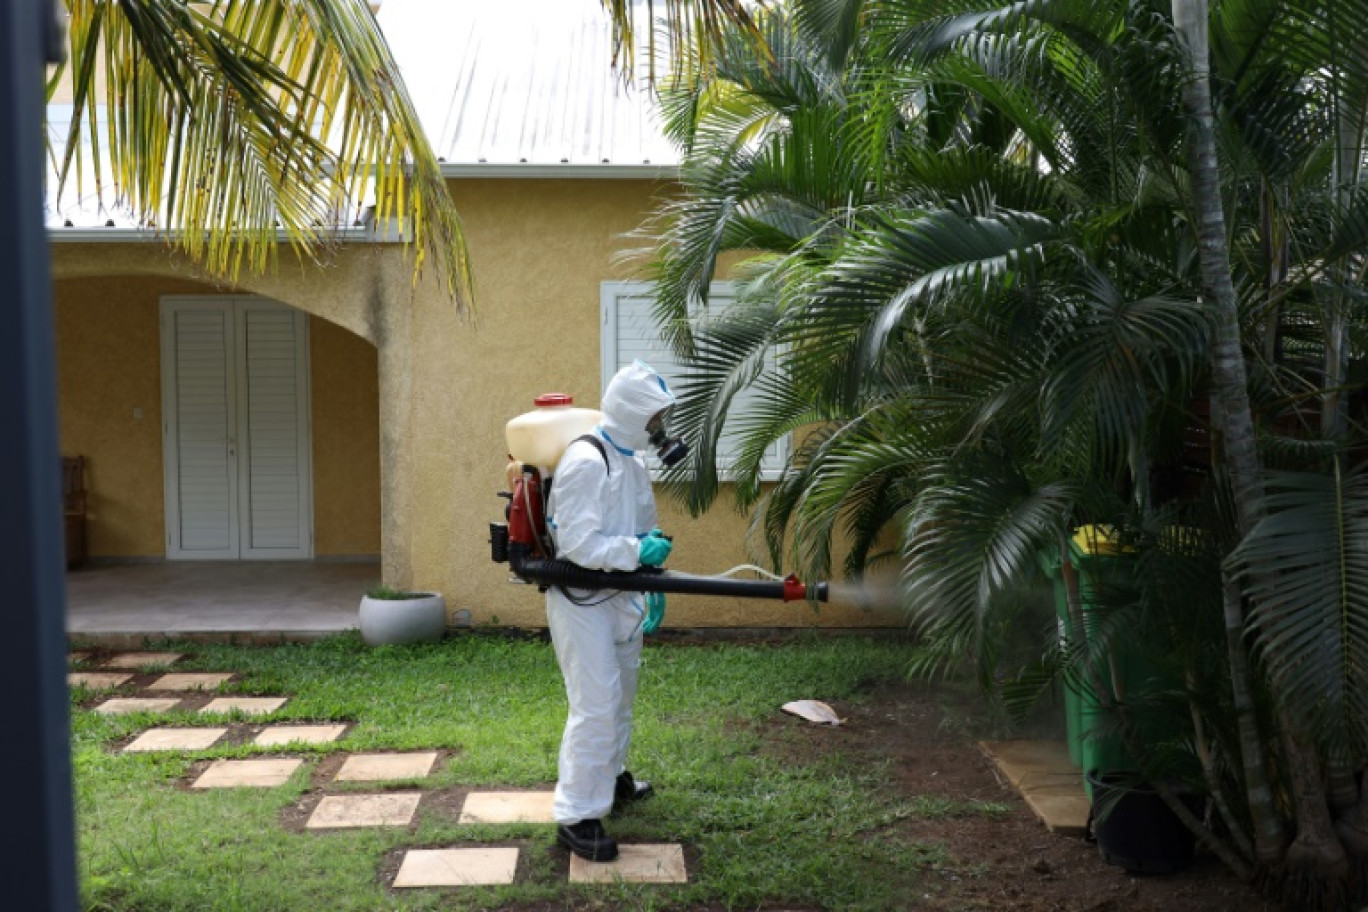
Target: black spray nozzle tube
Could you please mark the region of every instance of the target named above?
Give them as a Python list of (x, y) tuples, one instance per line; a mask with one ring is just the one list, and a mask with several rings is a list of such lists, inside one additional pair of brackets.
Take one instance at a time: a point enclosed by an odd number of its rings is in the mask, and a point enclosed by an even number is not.
[(508, 550), (510, 567), (516, 575), (527, 581), (549, 586), (563, 586), (576, 589), (674, 593), (793, 600), (811, 597), (824, 602), (828, 600), (828, 584), (824, 582), (804, 584), (791, 577), (785, 580), (748, 580), (714, 577), (704, 577), (670, 571), (641, 569), (629, 572), (604, 571), (587, 569), (565, 560), (528, 557), (526, 546), (512, 543)]

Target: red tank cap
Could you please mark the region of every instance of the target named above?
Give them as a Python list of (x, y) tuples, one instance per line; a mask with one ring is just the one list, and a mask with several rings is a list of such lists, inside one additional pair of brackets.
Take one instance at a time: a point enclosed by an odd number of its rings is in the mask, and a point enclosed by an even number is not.
[(565, 406), (573, 404), (573, 398), (569, 394), (561, 393), (548, 393), (534, 398), (534, 405), (541, 407)]

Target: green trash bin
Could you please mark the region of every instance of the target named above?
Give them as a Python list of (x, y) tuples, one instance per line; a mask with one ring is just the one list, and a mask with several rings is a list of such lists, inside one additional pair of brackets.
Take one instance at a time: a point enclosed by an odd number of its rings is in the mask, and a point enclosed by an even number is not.
[[(1066, 743), (1071, 762), (1081, 769), (1085, 768), (1082, 742), (1085, 725), (1083, 718), (1084, 695), (1066, 680), (1063, 684), (1063, 696), (1066, 737)], [(1057, 633), (1061, 650), (1071, 642), (1075, 634), (1073, 621), (1068, 612), (1067, 599), (1060, 572), (1060, 563), (1058, 555), (1043, 558), (1041, 562), (1046, 572), (1054, 582)]]
[[(1101, 702), (1091, 689), (1076, 689), (1065, 681), (1064, 698), (1067, 744), (1070, 758), (1084, 774), (1084, 784), (1091, 800), (1092, 795), (1086, 774), (1094, 770), (1109, 771), (1132, 769), (1135, 765), (1117, 738), (1105, 736), (1097, 732), (1103, 712)], [(1125, 580), (1112, 575), (1126, 572), (1125, 556), (1120, 553), (1103, 527), (1085, 526), (1079, 529), (1070, 544), (1072, 562), (1078, 574), (1080, 605), (1086, 636), (1089, 625), (1088, 615), (1096, 604), (1095, 593), (1100, 582), (1111, 579)], [(1060, 569), (1058, 553), (1042, 558), (1042, 564), (1054, 583), (1055, 605), (1061, 644), (1073, 640), (1076, 634), (1074, 621), (1069, 614), (1066, 589)], [(1134, 658), (1112, 654), (1109, 659), (1120, 682), (1138, 681), (1141, 670)], [(1103, 674), (1110, 679), (1110, 669), (1103, 669)]]

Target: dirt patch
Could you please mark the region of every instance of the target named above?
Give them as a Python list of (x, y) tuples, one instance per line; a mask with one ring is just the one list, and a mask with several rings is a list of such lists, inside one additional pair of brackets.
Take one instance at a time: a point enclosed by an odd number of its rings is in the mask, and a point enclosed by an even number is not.
[(910, 838), (944, 846), (952, 860), (908, 908), (1001, 912), (1277, 912), (1278, 907), (1229, 874), (1215, 858), (1200, 854), (1186, 871), (1170, 876), (1135, 876), (1102, 861), (1095, 845), (1087, 840), (1050, 834), (1013, 788), (1002, 781), (980, 748), (971, 726), (964, 725), (965, 704), (947, 706), (945, 696), (920, 685), (893, 684), (879, 686), (864, 703), (831, 702), (845, 722), (841, 727), (817, 726), (782, 714), (772, 721), (774, 749), (800, 757), (835, 750), (859, 765), (888, 762), (890, 799), (937, 798), (953, 802), (981, 802), (1005, 806), (1004, 813), (966, 813), (929, 819), (910, 817), (896, 824)]

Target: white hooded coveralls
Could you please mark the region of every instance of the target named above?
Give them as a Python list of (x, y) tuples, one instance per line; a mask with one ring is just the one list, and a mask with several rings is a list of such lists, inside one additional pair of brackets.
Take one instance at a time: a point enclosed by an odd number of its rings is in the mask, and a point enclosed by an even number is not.
[[(570, 590), (579, 605), (557, 586), (547, 590), (548, 625), (566, 688), (569, 710), (560, 750), (552, 815), (559, 824), (605, 817), (611, 810), (616, 777), (623, 771), (631, 736), (632, 714), (642, 647), (643, 597), (640, 593)], [(608, 466), (597, 448), (583, 440), (568, 447), (554, 473), (548, 507), (548, 524), (559, 557), (589, 569), (632, 571), (638, 567), (639, 539), (656, 527), (657, 517), (649, 473), (640, 452), (649, 447), (648, 420), (675, 401), (663, 379), (639, 360), (619, 371), (610, 382), (602, 402), (603, 423), (594, 430), (604, 444)]]

